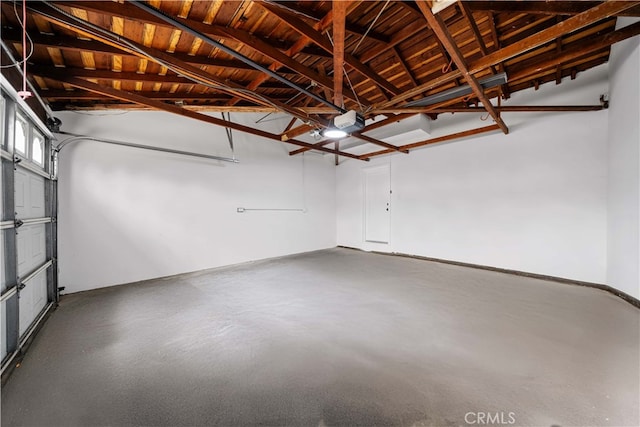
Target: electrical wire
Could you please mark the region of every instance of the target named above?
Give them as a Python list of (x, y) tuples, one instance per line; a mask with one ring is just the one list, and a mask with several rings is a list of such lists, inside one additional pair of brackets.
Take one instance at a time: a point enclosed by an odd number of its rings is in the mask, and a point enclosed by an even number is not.
[(362, 36), (360, 40), (353, 50), (351, 55), (355, 55), (356, 50), (357, 50), (375, 24), (389, 3), (390, 0), (387, 0), (378, 14), (369, 26), (365, 32)]
[[(10, 65), (0, 65), (0, 68), (4, 69), (9, 68), (21, 66), (25, 62), (30, 59), (34, 52), (34, 44), (26, 29), (26, 23), (23, 23), (22, 19), (20, 19), (18, 12), (16, 8), (16, 0), (13, 0), (13, 7), (15, 15), (26, 36), (29, 41), (30, 48), (29, 53), (25, 56), (23, 60), (15, 62)], [(26, 48), (26, 46), (23, 46), (23, 53)]]

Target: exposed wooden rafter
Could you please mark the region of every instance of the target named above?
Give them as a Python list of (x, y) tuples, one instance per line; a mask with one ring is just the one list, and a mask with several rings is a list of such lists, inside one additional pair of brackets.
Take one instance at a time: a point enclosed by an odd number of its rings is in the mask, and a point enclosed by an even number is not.
[[(205, 34), (208, 36), (230, 38), (235, 40), (281, 65), (285, 66), (308, 79), (328, 88), (333, 88), (333, 83), (329, 78), (324, 78), (316, 72), (288, 56), (277, 48), (271, 45), (271, 40), (267, 41), (250, 32), (234, 28), (215, 25), (208, 25), (194, 20), (177, 17), (172, 17), (177, 21)], [(143, 11), (132, 5), (126, 3), (122, 4), (101, 1), (81, 2), (66, 2), (60, 2), (60, 6), (74, 5), (78, 7), (84, 7), (90, 10), (114, 16), (123, 16), (141, 22), (152, 22), (158, 26), (171, 28), (166, 22)], [(345, 95), (355, 99), (355, 95), (345, 88)]]
[(592, 8), (533, 35), (525, 39), (521, 40), (488, 55), (470, 65), (470, 72), (475, 73), (498, 63), (505, 61), (555, 39), (560, 36), (585, 27), (589, 25), (633, 7), (640, 2), (614, 1), (609, 1), (599, 4)]
[[(495, 124), (484, 127), (455, 133), (418, 142), (404, 145), (396, 147), (403, 151), (407, 150), (407, 151), (429, 145), (450, 141), (493, 131), (500, 130), (499, 125)], [(362, 160), (366, 160), (376, 156), (392, 153), (394, 150), (387, 149), (358, 156)]]
[[(300, 5), (292, 1), (270, 1), (273, 3), (292, 12), (296, 13), (319, 22), (326, 19), (326, 14), (324, 17), (311, 10)], [(366, 37), (370, 39), (375, 40), (381, 43), (387, 43), (391, 40), (388, 36), (378, 33), (375, 31), (371, 31), (348, 22), (345, 22), (345, 28), (346, 32), (362, 37)]]
[[(329, 125), (337, 110), (358, 110), (371, 125), (351, 136), (384, 150), (401, 151), (399, 147), (371, 137), (370, 130), (380, 125), (380, 113), (391, 122), (409, 114), (423, 113), (436, 120), (441, 113), (477, 113), (488, 110), (504, 132), (507, 128), (498, 113), (538, 111), (556, 115), (564, 111), (585, 111), (601, 109), (603, 105), (541, 105), (532, 107), (501, 105), (514, 92), (579, 78), (583, 71), (608, 62), (611, 44), (640, 34), (640, 22), (617, 30), (616, 16), (640, 16), (640, 1), (581, 1), (557, 0), (544, 2), (461, 0), (433, 15), (427, 1), (386, 0), (379, 2), (360, 0), (311, 2), (296, 0), (189, 1), (129, 0), (109, 1), (51, 0), (47, 2), (28, 2), (27, 31), (31, 41), (27, 77), (52, 109), (147, 109), (151, 106), (70, 85), (68, 77), (194, 112), (282, 112), (294, 116), (284, 122), (279, 141), (293, 140)], [(23, 55), (22, 26), (11, 2), (0, 2), (3, 43), (16, 59)], [(499, 73), (507, 74), (507, 82), (495, 87), (480, 88), (478, 81)], [(292, 153), (333, 145), (335, 141), (317, 141)], [(425, 97), (440, 100), (424, 106)], [(421, 107), (410, 103), (423, 100)], [(536, 120), (535, 114), (525, 120)]]
[[(330, 40), (298, 17), (284, 9), (264, 1), (260, 1), (259, 4), (284, 22), (301, 35), (307, 37), (320, 47), (333, 55), (333, 47)], [(352, 55), (345, 52), (345, 63), (361, 74), (365, 77), (373, 81), (380, 87), (394, 95), (400, 94), (400, 90), (391, 84), (383, 77), (360, 61)]]
[(128, 40), (121, 36), (116, 35), (104, 29), (104, 36), (97, 35), (91, 28), (85, 28), (84, 24), (70, 20), (66, 16), (44, 6), (35, 4), (29, 6), (31, 10), (39, 14), (48, 21), (77, 32), (85, 36), (117, 48), (145, 59), (149, 59), (162, 65), (171, 64), (179, 68), (181, 73), (197, 81), (203, 82), (219, 91), (232, 94), (259, 104), (265, 104), (274, 106), (304, 120), (312, 120), (309, 116), (302, 112), (277, 101), (268, 99), (262, 95), (258, 96), (247, 92), (245, 88), (231, 82), (225, 81), (209, 73), (174, 58), (162, 51), (141, 45), (133, 40)]
[[(571, 112), (598, 111), (604, 109), (604, 105), (561, 105), (557, 106), (495, 106), (494, 109), (500, 112)], [(428, 114), (455, 113), (485, 113), (486, 109), (482, 107), (440, 107), (436, 108), (428, 107), (405, 107), (407, 108), (388, 110), (379, 110), (375, 113), (384, 114), (400, 111), (407, 113), (419, 114), (420, 113)]]
[(475, 94), (482, 103), (484, 107), (505, 134), (509, 132), (508, 128), (498, 113), (494, 108), (490, 100), (486, 95), (483, 88), (478, 82), (475, 76), (470, 73), (468, 67), (464, 58), (441, 18), (433, 14), (428, 4), (421, 0), (416, 3), (421, 10), (433, 31), (442, 42), (465, 79)]
[[(596, 1), (583, 0), (575, 1), (521, 1), (515, 2), (474, 0), (468, 2), (470, 10), (483, 11), (488, 11), (496, 13), (504, 12), (519, 13), (528, 13), (554, 15), (576, 15), (596, 6), (602, 2)], [(640, 16), (640, 6), (634, 5), (632, 8), (619, 11), (613, 14), (617, 16)]]
[[(370, 131), (386, 126), (390, 125), (415, 114), (411, 113), (409, 114), (399, 114), (377, 122), (367, 126), (366, 131)], [(320, 141), (314, 144), (312, 148), (325, 146), (335, 141), (332, 140), (327, 139), (327, 140)], [(292, 151), (288, 154), (293, 155), (302, 153), (309, 150), (311, 148), (303, 148)], [(403, 151), (399, 149), (396, 150), (397, 147), (393, 147), (392, 150), (395, 151)], [(359, 135), (363, 135), (363, 132), (360, 132)]]
[[(279, 141), (280, 139), (278, 135), (229, 121), (220, 119), (207, 115), (196, 112), (171, 104), (164, 103), (160, 101), (149, 99), (134, 93), (124, 91), (120, 91), (112, 88), (99, 85), (91, 82), (76, 78), (69, 77), (62, 80), (69, 85), (108, 96), (143, 105), (156, 109), (180, 115), (212, 124), (229, 128), (261, 137), (273, 140)], [(315, 148), (325, 152), (352, 158), (359, 158), (351, 154), (322, 147), (320, 148)], [(306, 148), (312, 147), (312, 144), (292, 139), (286, 142)]]

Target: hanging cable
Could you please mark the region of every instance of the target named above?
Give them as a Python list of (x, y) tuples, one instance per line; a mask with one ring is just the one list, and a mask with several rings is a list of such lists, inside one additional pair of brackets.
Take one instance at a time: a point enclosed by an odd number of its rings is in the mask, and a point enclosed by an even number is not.
[(451, 59), (448, 64), (449, 65), (444, 65), (441, 70), (443, 74), (444, 74), (450, 71), (453, 63), (453, 58), (451, 58)]
[(22, 84), (22, 90), (17, 93), (23, 100), (28, 98), (32, 96), (31, 92), (27, 90), (27, 49), (26, 42), (27, 38), (26, 19), (26, 0), (23, 0), (22, 17), (22, 26), (23, 30), (22, 39), (22, 44), (23, 58), (22, 65), (23, 69)]
[(24, 57), (25, 46), (23, 40), (23, 60), (14, 63), (10, 65), (0, 65), (0, 68), (10, 68), (20, 66), (24, 63), (33, 55), (34, 49), (34, 43), (29, 35), (26, 31), (26, 26), (20, 18), (18, 12), (16, 8), (16, 2), (17, 1), (13, 0), (13, 7), (15, 16), (23, 30), (23, 38), (26, 34), (26, 38), (29, 40), (30, 48), (29, 53)]
[(379, 18), (389, 3), (390, 0), (387, 0), (378, 14), (369, 26), (365, 32), (362, 36), (360, 40), (353, 50), (351, 55), (355, 55), (356, 51), (364, 40)]

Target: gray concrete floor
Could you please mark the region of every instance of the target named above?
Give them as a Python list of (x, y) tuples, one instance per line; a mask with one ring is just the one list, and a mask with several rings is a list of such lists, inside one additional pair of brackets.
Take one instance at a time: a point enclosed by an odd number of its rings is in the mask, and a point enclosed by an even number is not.
[(600, 290), (406, 258), (378, 255), (343, 249), (333, 249), (65, 296), (38, 336), (22, 364), (2, 390), (2, 425), (84, 426), (97, 425), (177, 425), (428, 426), (480, 425), (477, 412), (490, 413), (499, 424), (550, 426), (639, 426), (640, 371), (640, 310)]

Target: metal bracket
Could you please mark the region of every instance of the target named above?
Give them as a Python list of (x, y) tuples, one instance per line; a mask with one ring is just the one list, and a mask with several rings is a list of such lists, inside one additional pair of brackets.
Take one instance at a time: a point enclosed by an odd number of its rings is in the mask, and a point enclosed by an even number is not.
[(15, 219), (14, 221), (14, 225), (16, 229), (17, 228), (21, 227), (24, 223), (23, 221), (19, 219)]

